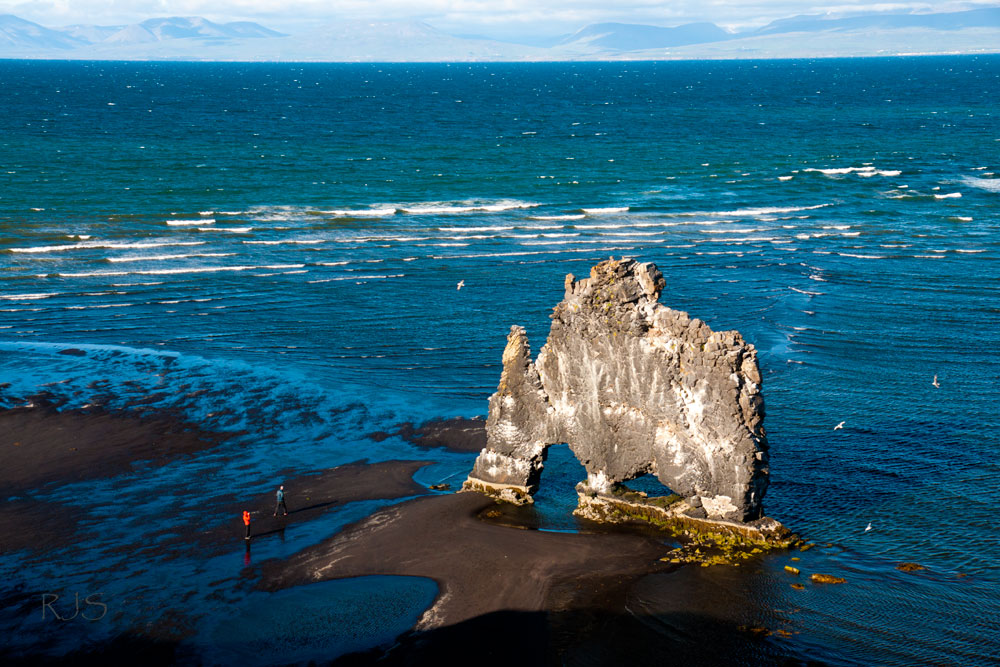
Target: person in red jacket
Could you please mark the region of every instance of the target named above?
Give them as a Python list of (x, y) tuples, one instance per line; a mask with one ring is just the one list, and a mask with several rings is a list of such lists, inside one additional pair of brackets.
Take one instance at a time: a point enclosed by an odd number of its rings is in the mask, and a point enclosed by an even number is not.
[(242, 515), (243, 521), (246, 527), (246, 531), (245, 540), (250, 540), (251, 536), (250, 535), (250, 511), (244, 510)]

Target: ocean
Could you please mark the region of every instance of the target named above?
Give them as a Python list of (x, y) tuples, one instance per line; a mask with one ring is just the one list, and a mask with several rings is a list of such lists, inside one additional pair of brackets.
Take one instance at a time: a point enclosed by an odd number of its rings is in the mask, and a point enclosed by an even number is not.
[[(13, 655), (60, 655), (182, 612), (194, 619), (187, 646), (207, 660), (226, 642), (224, 622), (245, 619), (262, 643), (246, 660), (296, 659), (327, 657), (384, 643), (411, 626), (436, 593), (433, 582), (387, 578), (324, 583), (324, 593), (282, 593), (266, 604), (318, 611), (324, 632), (292, 641), (254, 606), (239, 535), (227, 555), (141, 556), (145, 536), (175, 531), (177, 515), (196, 522), (208, 496), (258, 493), (283, 477), (357, 461), (426, 460), (417, 482), (461, 484), (476, 455), (418, 448), (396, 437), (374, 441), (367, 434), (436, 418), (484, 416), (499, 379), (501, 353), (511, 324), (524, 325), (537, 354), (568, 272), (580, 276), (611, 255), (654, 262), (667, 280), (661, 302), (719, 330), (737, 329), (759, 352), (772, 466), (765, 511), (818, 546), (800, 554), (802, 569), (844, 576), (847, 584), (794, 591), (781, 553), (743, 569), (687, 568), (684, 601), (653, 580), (634, 591), (629, 606), (665, 625), (678, 605), (701, 605), (705, 615), (785, 629), (767, 640), (782, 656), (834, 665), (993, 664), (1000, 652), (1000, 551), (995, 508), (1000, 488), (1000, 56), (779, 61), (504, 64), (292, 64), (0, 62), (0, 409), (26, 407), (42, 392), (63, 411), (94, 409), (177, 416), (206, 431), (233, 435), (218, 448), (159, 467), (33, 490), (31, 498), (78, 508), (89, 537), (41, 556), (17, 549), (0, 552), (0, 599), (11, 601), (53, 590), (101, 592), (112, 613), (101, 624), (52, 624), (18, 602), (0, 610), (5, 648)], [(576, 531), (574, 483), (586, 475), (567, 448), (556, 449), (547, 464), (537, 505), (542, 529)], [(255, 545), (254, 561), (284, 558), (393, 501), (349, 503), (275, 541)], [(754, 664), (761, 656), (732, 654), (728, 664)], [(917, 562), (927, 569), (901, 573), (901, 562)]]

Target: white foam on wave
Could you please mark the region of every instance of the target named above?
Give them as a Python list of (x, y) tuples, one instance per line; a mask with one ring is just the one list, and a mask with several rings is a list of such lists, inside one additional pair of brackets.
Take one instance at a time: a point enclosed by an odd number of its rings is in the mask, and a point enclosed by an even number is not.
[(184, 246), (204, 245), (205, 241), (177, 242), (140, 242), (124, 243), (93, 241), (86, 241), (78, 244), (51, 246), (43, 246), (23, 248), (11, 248), (9, 252), (20, 253), (43, 253), (85, 249), (135, 249)]
[[(169, 275), (226, 272), (239, 272), (253, 270), (275, 270), (304, 268), (305, 264), (287, 264), (283, 265), (233, 266), (198, 267), (171, 269), (157, 269), (126, 271), (103, 271), (67, 273), (61, 272), (54, 274), (59, 277), (103, 277), (137, 275)], [(49, 277), (49, 274), (41, 274), (37, 277), (43, 278)]]
[(326, 243), (326, 239), (287, 239), (285, 240), (272, 240), (268, 241), (262, 240), (244, 241), (240, 242), (247, 245), (264, 245), (268, 246), (279, 245), (310, 245)]
[(469, 233), (487, 231), (509, 231), (516, 228), (512, 225), (510, 226), (491, 226), (469, 227), (437, 227), (437, 231)]
[(582, 232), (576, 232), (574, 233), (546, 233), (524, 234), (516, 234), (506, 235), (502, 238), (519, 239), (551, 238), (566, 238), (579, 237)]
[(887, 259), (888, 257), (884, 255), (872, 255), (853, 253), (843, 253), (839, 252), (835, 254), (845, 257), (868, 259)]
[(252, 229), (252, 227), (231, 227), (227, 228), (209, 227), (197, 227), (198, 231), (203, 232), (210, 232), (241, 233), (249, 233)]
[(343, 276), (332, 278), (307, 281), (307, 283), (312, 284), (334, 282), (352, 280), (365, 280), (388, 279), (405, 277), (405, 274), (387, 274), (385, 275), (359, 275)]
[(810, 296), (817, 296), (825, 294), (817, 291), (812, 291), (800, 289), (792, 286), (790, 286), (789, 289), (796, 292)]
[(634, 237), (609, 237), (611, 238), (589, 239), (578, 239), (562, 241), (548, 241), (544, 240), (532, 241), (524, 241), (517, 245), (526, 246), (582, 245), (591, 244), (622, 243), (640, 243), (644, 244), (663, 243), (667, 240), (665, 239), (633, 238)]
[(121, 304), (97, 304), (85, 306), (63, 306), (64, 310), (79, 310), (102, 309), (113, 308), (130, 307), (136, 304), (131, 303), (123, 303)]
[(503, 200), (495, 202), (463, 201), (465, 202), (429, 202), (400, 206), (400, 211), (413, 215), (438, 215), (461, 214), (473, 212), (500, 212), (509, 210), (533, 208), (541, 204), (514, 200)]
[(780, 181), (786, 181), (791, 180), (795, 177), (791, 175), (786, 175), (788, 176), (779, 176), (778, 179)]
[(434, 255), (430, 259), (441, 260), (486, 258), (513, 257), (541, 255), (552, 255), (582, 253), (601, 253), (615, 251), (623, 251), (632, 250), (632, 247), (607, 247), (603, 248), (589, 248), (569, 250), (568, 249), (533, 251), (521, 251), (497, 253), (482, 253), (463, 255)]
[(8, 295), (0, 294), (0, 299), (12, 301), (33, 300), (39, 300), (59, 296), (59, 293), (35, 293), (33, 294)]
[(973, 254), (986, 252), (986, 249), (956, 249), (956, 253), (962, 253)]
[[(498, 235), (482, 234), (468, 234), (464, 235), (460, 235), (442, 236), (437, 238), (451, 240), (483, 239), (489, 239), (498, 238)], [(517, 235), (505, 235), (501, 238), (517, 238)]]
[(216, 221), (213, 219), (180, 219), (178, 220), (169, 220), (165, 221), (167, 226), (195, 226), (207, 224), (212, 224)]
[(398, 210), (394, 207), (381, 207), (383, 208), (361, 209), (341, 209), (317, 211), (318, 213), (332, 215), (338, 217), (389, 217), (395, 215)]
[(961, 198), (963, 193), (957, 192), (952, 193), (942, 194), (935, 194), (933, 195), (935, 199), (944, 199)]
[(960, 180), (965, 184), (971, 187), (995, 193), (1000, 193), (1000, 178), (982, 178), (969, 176), (965, 176)]
[(582, 208), (581, 210), (588, 215), (604, 215), (629, 212), (630, 207), (627, 206), (623, 207), (616, 207)]
[[(665, 232), (659, 231), (644, 232), (634, 231), (629, 231), (628, 234), (631, 237), (639, 237), (658, 236), (663, 234)], [(622, 232), (614, 231), (616, 232), (597, 232), (597, 236), (621, 236)], [(628, 227), (627, 226), (605, 226), (608, 227)], [(547, 234), (545, 236), (557, 236)]]
[(702, 240), (696, 240), (696, 242), (701, 243), (707, 242), (712, 243), (728, 244), (737, 243), (760, 242), (776, 242), (780, 241), (785, 242), (791, 242), (788, 239), (782, 240), (781, 237), (762, 237), (748, 236), (746, 237), (714, 237)]
[(730, 228), (729, 227), (722, 229), (709, 229), (697, 230), (701, 233), (706, 234), (745, 233), (757, 233), (765, 230), (758, 228)]
[(901, 170), (879, 170), (873, 166), (867, 165), (860, 167), (828, 168), (809, 168), (802, 170), (805, 172), (816, 172), (821, 173), (827, 176), (837, 176), (850, 174), (854, 174), (866, 178), (878, 175), (889, 177), (900, 176)]
[(544, 215), (528, 216), (530, 219), (542, 221), (574, 220), (584, 219), (587, 215), (583, 214), (567, 214), (565, 215)]
[(176, 259), (183, 259), (199, 257), (224, 257), (233, 255), (236, 253), (188, 253), (184, 254), (162, 255), (154, 255), (114, 257), (105, 258), (106, 261), (114, 263), (134, 262), (143, 261), (164, 261)]
[(731, 210), (727, 211), (708, 211), (681, 213), (674, 215), (691, 216), (733, 217), (744, 216), (763, 216), (819, 209), (831, 206), (833, 205), (829, 203), (807, 206), (771, 207), (755, 207)]
[[(654, 222), (648, 223), (634, 222), (629, 223), (572, 225), (573, 229), (586, 230), (608, 229), (639, 228), (648, 228), (659, 227), (663, 228), (681, 226), (688, 223), (676, 222)], [(715, 224), (713, 223), (703, 223), (705, 224)]]

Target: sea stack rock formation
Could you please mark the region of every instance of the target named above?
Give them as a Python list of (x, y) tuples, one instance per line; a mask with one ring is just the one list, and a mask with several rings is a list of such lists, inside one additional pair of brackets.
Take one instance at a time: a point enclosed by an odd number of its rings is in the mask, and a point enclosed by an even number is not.
[[(487, 442), (464, 486), (514, 502), (530, 502), (540, 482), (546, 450), (552, 444), (567, 443), (586, 469), (587, 479), (576, 487), (580, 496), (579, 514), (602, 519), (631, 506), (627, 515), (648, 517), (654, 508), (660, 515), (742, 524), (750, 522), (778, 524), (762, 517), (762, 501), (768, 482), (768, 458), (761, 381), (755, 348), (734, 331), (714, 332), (699, 320), (657, 302), (666, 282), (654, 264), (612, 259), (593, 266), (589, 278), (566, 277), (564, 299), (554, 308), (549, 338), (534, 362), (525, 329), (513, 325), (507, 339), (499, 387), (488, 403)], [(652, 499), (620, 485), (649, 472), (678, 496)]]

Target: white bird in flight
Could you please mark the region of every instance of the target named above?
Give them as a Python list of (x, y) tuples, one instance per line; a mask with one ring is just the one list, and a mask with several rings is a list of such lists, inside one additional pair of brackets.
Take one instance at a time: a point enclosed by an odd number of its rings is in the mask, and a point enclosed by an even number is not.
[(465, 285), (464, 280), (460, 280), (457, 285), (457, 290), (461, 290), (464, 285)]
[(872, 526), (871, 522), (869, 522), (866, 527), (865, 530), (865, 532), (872, 530)]
[(936, 388), (939, 388), (940, 386), (939, 381), (938, 383), (937, 375), (934, 375), (934, 377), (932, 383)]
[(834, 430), (842, 429), (845, 423), (846, 422), (842, 421), (834, 427)]

